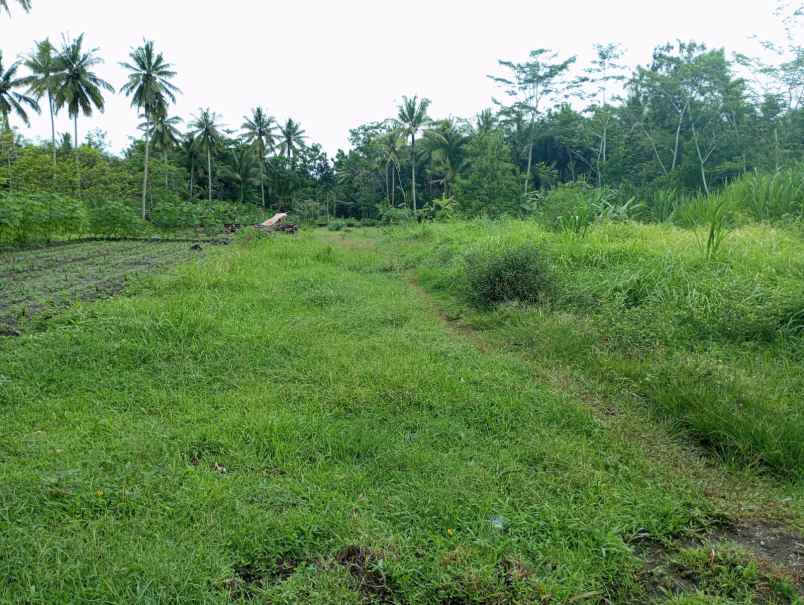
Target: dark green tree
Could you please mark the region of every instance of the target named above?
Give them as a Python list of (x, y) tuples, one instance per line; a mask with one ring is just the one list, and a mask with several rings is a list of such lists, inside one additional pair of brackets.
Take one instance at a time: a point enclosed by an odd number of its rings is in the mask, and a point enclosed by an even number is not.
[(154, 113), (152, 117), (149, 125), (147, 120), (140, 128), (150, 126), (151, 133), (150, 138), (156, 150), (161, 151), (165, 172), (165, 187), (169, 187), (168, 152), (178, 147), (182, 136), (178, 126), (184, 121), (179, 116), (168, 116), (164, 107)]
[(239, 200), (241, 203), (245, 202), (247, 189), (258, 182), (260, 173), (258, 164), (260, 164), (251, 147), (246, 145), (242, 145), (235, 148), (230, 151), (230, 160), (226, 172), (227, 177), (231, 179), (235, 184), (239, 191)]
[(3, 119), (3, 126), (10, 130), (10, 117), (13, 113), (27, 125), (30, 123), (26, 108), (38, 112), (39, 106), (35, 98), (21, 91), (29, 85), (27, 78), (19, 77), (18, 73), (20, 62), (14, 62), (6, 69), (3, 65), (3, 56), (0, 50), (0, 115)]
[(488, 76), (495, 82), (503, 87), (505, 94), (512, 100), (509, 105), (494, 100), (510, 118), (524, 120), (527, 136), (527, 166), (525, 176), (524, 191), (527, 196), (531, 181), (534, 147), (536, 134), (536, 122), (546, 102), (562, 98), (566, 99), (577, 88), (566, 81), (567, 72), (576, 60), (574, 56), (560, 61), (557, 54), (543, 48), (530, 52), (528, 61), (521, 63), (500, 60), (499, 64), (510, 72), (508, 76)]
[(521, 195), (518, 185), (518, 170), (511, 160), (511, 152), (500, 131), (492, 131), (470, 139), (466, 146), (466, 160), (468, 168), (464, 175), (457, 179), (455, 192), (461, 208), (465, 214), (476, 215), (485, 214), (494, 215), (517, 212)]
[(4, 68), (2, 52), (0, 52), (0, 117), (2, 117), (2, 135), (6, 143), (6, 152), (9, 171), (8, 181), (10, 190), (12, 187), (11, 170), (14, 145), (14, 138), (10, 123), (10, 117), (13, 113), (18, 117), (28, 126), (29, 120), (26, 108), (39, 112), (39, 107), (35, 98), (20, 91), (28, 85), (26, 79), (18, 76), (19, 62), (14, 62), (6, 69)]
[(467, 139), (467, 135), (464, 128), (460, 127), (453, 119), (435, 121), (431, 128), (424, 132), (424, 139), (433, 161), (432, 169), (441, 176), (444, 197), (448, 197), (451, 192), (451, 186), (461, 173), (465, 165), (464, 149)]

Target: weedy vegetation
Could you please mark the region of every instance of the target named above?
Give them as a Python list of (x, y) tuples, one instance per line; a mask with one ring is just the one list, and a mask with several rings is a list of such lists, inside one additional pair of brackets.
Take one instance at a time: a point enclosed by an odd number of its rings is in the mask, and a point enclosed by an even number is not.
[[(485, 314), (461, 310), (469, 323), (547, 361), (558, 360), (621, 388), (642, 400), (646, 408), (671, 421), (726, 459), (765, 467), (787, 479), (799, 480), (804, 466), (804, 418), (802, 373), (797, 371), (804, 351), (799, 324), (804, 296), (804, 257), (801, 236), (772, 227), (755, 225), (727, 231), (723, 221), (725, 202), (719, 200), (710, 210), (711, 224), (691, 231), (663, 225), (599, 224), (583, 240), (527, 222), (473, 223), (426, 226), (427, 238), (420, 227), (393, 231), (386, 238), (404, 267), (410, 267), (424, 287), (470, 304), (515, 301), (537, 304), (500, 307)], [(538, 259), (537, 268), (510, 270), (510, 249), (528, 249), (528, 259)], [(471, 258), (491, 245), (496, 251), (486, 263), (497, 271), (475, 270)], [(515, 286), (506, 297), (500, 293), (499, 280), (509, 277)], [(521, 295), (515, 288), (532, 286), (535, 294)]]
[[(75, 600), (316, 603), (608, 602), (789, 602), (797, 592), (795, 570), (759, 568), (755, 554), (708, 564), (669, 546), (663, 562), (679, 580), (664, 594), (647, 572), (642, 543), (674, 544), (728, 522), (733, 499), (758, 508), (800, 492), (800, 377), (788, 369), (801, 358), (800, 335), (786, 332), (783, 312), (801, 262), (794, 237), (764, 226), (733, 233), (729, 265), (703, 259), (692, 234), (666, 226), (598, 225), (582, 240), (529, 222), (480, 222), (249, 238), (159, 275), (144, 276), (111, 300), (76, 305), (50, 320), (44, 330), (0, 340), (1, 537), (0, 600), (49, 603)], [(617, 429), (570, 388), (558, 389), (535, 370), (536, 366), (580, 367), (616, 393), (637, 394), (647, 411), (614, 402), (627, 417)], [(655, 417), (677, 420), (679, 429), (739, 466), (714, 470)], [(777, 267), (775, 279), (757, 278), (749, 262)], [(788, 503), (786, 516), (799, 519), (799, 505)], [(712, 396), (700, 406), (704, 377)], [(773, 404), (758, 395), (773, 384)], [(762, 294), (746, 302), (746, 287)]]
[[(804, 602), (804, 121), (800, 8), (783, 1), (775, 11), (787, 36), (765, 44), (761, 59), (684, 41), (657, 46), (643, 66), (627, 66), (619, 44), (596, 45), (586, 65), (543, 48), (498, 64), (494, 107), (474, 116), (433, 118), (429, 98), (404, 95), (392, 115), (349, 130), (349, 146), (332, 157), (291, 117), (278, 120), (258, 105), (235, 123), (202, 106), (185, 124), (174, 112), (179, 70), (147, 38), (116, 61), (121, 92), (142, 123), (122, 154), (112, 153), (103, 130), (79, 131), (116, 89), (97, 74), (103, 55), (83, 36), (38, 40), (19, 60), (0, 50), (0, 604), (142, 603), (380, 605), (711, 605), (799, 605)], [(35, 112), (50, 114), (49, 141), (31, 141), (24, 129)], [(0, 0), (0, 21), (36, 8), (37, 0)], [(279, 211), (291, 217), (283, 232), (250, 227)], [(70, 133), (56, 133), (56, 119), (70, 118)]]

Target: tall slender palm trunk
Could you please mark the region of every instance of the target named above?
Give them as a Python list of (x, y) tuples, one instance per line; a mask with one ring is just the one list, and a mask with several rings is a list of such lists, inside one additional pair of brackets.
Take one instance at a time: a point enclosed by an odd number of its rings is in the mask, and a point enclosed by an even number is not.
[(397, 183), (403, 199), (403, 204), (407, 207), (407, 201), (406, 192), (405, 192), (401, 177), (401, 171), (400, 166), (397, 165), (396, 168)]
[(12, 167), (12, 152), (14, 143), (13, 142), (13, 133), (10, 127), (10, 122), (8, 116), (4, 114), (3, 117), (2, 130), (2, 137), (3, 141), (9, 140), (7, 152), (8, 176), (8, 186), (9, 192), (13, 192)]
[(267, 208), (266, 207), (265, 192), (264, 182), (265, 178), (265, 172), (264, 161), (261, 161), (261, 170), (260, 168), (261, 173), (260, 177), (261, 199), (263, 209)]
[(150, 150), (150, 124), (146, 122), (145, 143), (144, 172), (143, 179), (142, 204), (142, 216), (143, 220), (147, 220), (147, 203), (148, 181)]
[(78, 151), (79, 151), (78, 136), (78, 115), (77, 112), (74, 116), (74, 134), (73, 153), (75, 161), (76, 175), (76, 183), (77, 197), (81, 199), (81, 176), (79, 156)]
[(11, 124), (6, 114), (1, 114), (2, 120), (0, 127), (2, 127), (2, 131), (0, 131), (0, 143), (2, 143), (2, 147), (6, 147), (6, 139), (11, 140), (11, 143), (6, 151), (6, 158), (8, 161), (8, 189), (9, 193), (13, 191), (14, 187), (11, 182), (11, 149), (14, 144), (14, 139), (11, 133)]
[(411, 134), (411, 159), (412, 181), (412, 204), (413, 210), (414, 216), (417, 212), (416, 189), (416, 165), (415, 142), (415, 134)]
[[(48, 91), (48, 103), (50, 112), (51, 130), (51, 134), (52, 156), (54, 168), (57, 162), (56, 149), (55, 134), (55, 130), (54, 107), (51, 93), (52, 92)], [(55, 177), (55, 170), (54, 172), (54, 179)]]
[(207, 148), (208, 170), (208, 200), (211, 204), (212, 200), (212, 166), (211, 149)]
[(391, 199), (390, 194), (390, 186), (388, 172), (389, 174), (390, 163), (386, 163), (385, 171), (384, 178), (385, 176), (385, 181), (386, 197), (390, 207), (392, 207)]
[(529, 190), (529, 186), (531, 178), (532, 163), (533, 155), (533, 148), (534, 144), (532, 139), (528, 147), (528, 159), (526, 175), (524, 190), (525, 195), (527, 195)]

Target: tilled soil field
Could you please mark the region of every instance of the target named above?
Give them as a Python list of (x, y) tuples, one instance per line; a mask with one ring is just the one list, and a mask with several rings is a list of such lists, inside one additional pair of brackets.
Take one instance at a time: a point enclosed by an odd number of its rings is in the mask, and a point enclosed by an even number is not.
[(124, 288), (129, 277), (179, 263), (199, 255), (198, 246), (185, 242), (135, 241), (99, 241), (62, 245), (38, 249), (0, 252), (0, 336), (16, 336), (26, 329), (32, 319), (41, 319), (78, 301), (86, 301), (111, 296)]

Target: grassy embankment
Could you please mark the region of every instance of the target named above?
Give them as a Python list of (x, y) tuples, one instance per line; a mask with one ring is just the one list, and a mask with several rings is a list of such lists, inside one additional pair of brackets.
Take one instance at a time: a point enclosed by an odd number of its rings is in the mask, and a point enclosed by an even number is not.
[[(617, 398), (628, 392), (663, 419), (669, 420), (726, 461), (765, 469), (794, 484), (804, 478), (804, 240), (797, 231), (754, 225), (730, 233), (717, 257), (707, 260), (704, 242), (707, 233), (661, 225), (612, 224), (595, 226), (584, 239), (552, 232), (528, 222), (496, 223), (481, 222), (397, 229), (382, 237), (382, 249), (392, 254), (402, 269), (412, 269), (417, 281), (438, 296), (443, 308), (471, 328), (538, 361), (542, 366), (562, 367), (584, 381), (607, 387)], [(489, 305), (495, 294), (482, 288), (507, 274), (517, 275), (512, 280), (536, 292), (528, 306), (512, 302)], [(510, 257), (526, 251), (525, 258)]]

